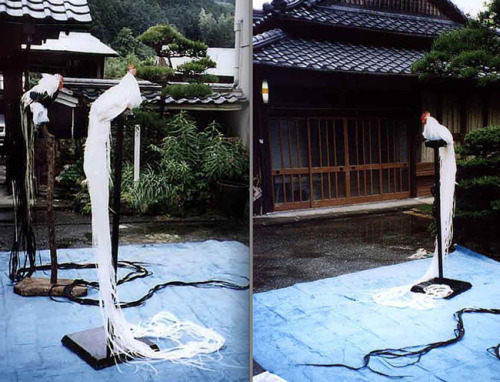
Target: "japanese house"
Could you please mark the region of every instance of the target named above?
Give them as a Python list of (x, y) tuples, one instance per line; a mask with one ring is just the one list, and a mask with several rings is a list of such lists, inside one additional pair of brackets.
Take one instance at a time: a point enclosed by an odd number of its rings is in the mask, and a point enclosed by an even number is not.
[(275, 0), (254, 15), (253, 61), (254, 67), (254, 175), (263, 195), (255, 201), (254, 214), (276, 211), (311, 208), (415, 197), (429, 194), (433, 180), (432, 153), (422, 145), (420, 116), (423, 110), (428, 110), (452, 131), (456, 144), (460, 143), (469, 130), (500, 122), (499, 100), (492, 89), (480, 89), (467, 82), (454, 79), (434, 79), (421, 82), (410, 67), (427, 52), (438, 35), (465, 25), (468, 18), (449, 0)]

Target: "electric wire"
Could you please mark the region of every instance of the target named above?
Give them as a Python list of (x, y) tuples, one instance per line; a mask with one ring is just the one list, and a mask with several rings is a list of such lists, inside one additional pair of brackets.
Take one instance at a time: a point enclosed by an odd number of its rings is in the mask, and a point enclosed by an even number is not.
[[(136, 300), (125, 302), (118, 302), (117, 305), (121, 308), (136, 307), (141, 305), (154, 296), (155, 293), (163, 289), (170, 287), (221, 288), (235, 290), (244, 290), (249, 289), (249, 284), (243, 285), (224, 280), (212, 279), (200, 281), (170, 281), (156, 285), (150, 289), (145, 295)], [(64, 297), (73, 302), (83, 305), (88, 305), (99, 306), (99, 299), (86, 298), (75, 296), (73, 292), (75, 287), (82, 286), (99, 290), (99, 283), (96, 281), (89, 281), (82, 279), (76, 279), (71, 283), (66, 285), (58, 284), (54, 284), (49, 291), (49, 297), (55, 301), (62, 301), (58, 297)], [(145, 278), (154, 274), (146, 268), (143, 263), (122, 260), (117, 263), (117, 268), (126, 268), (132, 270), (117, 281), (117, 286), (141, 278)], [(62, 270), (81, 269), (94, 269), (97, 267), (95, 263), (75, 263), (70, 262), (58, 264), (58, 269)], [(42, 264), (34, 267), (34, 271), (46, 271), (51, 269), (51, 264)], [(63, 286), (63, 296), (54, 296), (53, 292), (54, 288)], [(18, 272), (24, 273), (26, 268), (20, 268)], [(245, 280), (249, 280), (247, 277), (241, 276)]]
[[(464, 308), (454, 313), (454, 317), (457, 323), (454, 333), (454, 337), (444, 341), (440, 341), (424, 345), (416, 345), (395, 349), (390, 348), (375, 350), (368, 353), (364, 356), (362, 365), (358, 367), (345, 364), (324, 364), (310, 363), (304, 364), (305, 366), (328, 367), (341, 367), (355, 371), (359, 371), (363, 369), (367, 369), (379, 375), (390, 378), (397, 379), (408, 377), (409, 376), (391, 375), (387, 374), (373, 368), (370, 364), (371, 360), (375, 358), (379, 358), (392, 367), (399, 368), (406, 367), (417, 364), (424, 355), (435, 349), (445, 347), (459, 342), (465, 336), (465, 328), (462, 316), (465, 314), (489, 314), (500, 315), (500, 309), (471, 308)], [(500, 344), (486, 350), (500, 360)], [(411, 361), (401, 365), (396, 365), (390, 361), (399, 359), (410, 359)]]

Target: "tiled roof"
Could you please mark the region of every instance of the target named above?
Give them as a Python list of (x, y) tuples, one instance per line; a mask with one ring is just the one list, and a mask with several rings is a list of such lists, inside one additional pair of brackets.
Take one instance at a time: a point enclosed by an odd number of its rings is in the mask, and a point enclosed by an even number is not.
[[(120, 80), (100, 79), (65, 78), (65, 88), (71, 95), (83, 97), (86, 103), (90, 103), (94, 101), (107, 89), (119, 83)], [(247, 101), (246, 97), (240, 93), (234, 92), (219, 93), (215, 92), (209, 96), (202, 98), (197, 97), (176, 99), (167, 96), (165, 103), (171, 106), (187, 106), (191, 105), (216, 106), (243, 103)], [(155, 84), (148, 81), (138, 81), (141, 91), (142, 98), (146, 102), (158, 102), (160, 99), (161, 86)]]
[[(118, 79), (98, 79), (72, 78), (66, 77), (64, 80), (64, 87), (75, 95), (83, 97), (85, 102), (90, 103), (96, 100), (104, 91), (113, 86), (117, 85), (121, 81)], [(138, 81), (142, 96), (144, 101), (152, 101), (157, 99), (162, 86), (160, 86), (149, 81)]]
[(281, 39), (285, 37), (285, 34), (281, 29), (277, 28), (275, 29), (269, 30), (259, 34), (253, 36), (253, 48), (256, 49), (273, 42)]
[(422, 50), (418, 50), (397, 48), (377, 47), (334, 42), (324, 42), (300, 39), (293, 39), (283, 35), (280, 39), (266, 44), (254, 50), (253, 59), (255, 64), (323, 71), (339, 71), (365, 73), (396, 74), (411, 74), (411, 65), (418, 60), (426, 53)]
[(184, 105), (187, 104), (199, 104), (206, 105), (211, 104), (216, 105), (229, 104), (233, 104), (246, 102), (247, 98), (241, 94), (233, 93), (222, 94), (220, 93), (213, 93), (213, 94), (204, 98), (192, 97), (194, 98), (187, 98), (175, 99), (171, 97), (167, 97), (165, 101), (166, 104)]
[[(326, 0), (271, 0), (263, 5), (263, 15), (258, 17), (261, 18), (274, 12), (282, 12), (290, 10), (297, 7), (301, 7), (305, 6), (311, 8), (324, 4)], [(452, 0), (434, 0), (433, 3), (452, 19), (465, 23), (467, 19), (466, 15), (461, 10)]]
[(354, 28), (366, 29), (425, 36), (434, 37), (445, 31), (459, 28), (461, 24), (452, 21), (436, 18), (385, 12), (341, 6), (335, 6), (323, 7), (319, 6), (313, 7), (309, 7), (302, 5), (282, 12), (282, 17), (289, 19)]
[(272, 12), (265, 12), (261, 10), (258, 10), (254, 9), (253, 12), (253, 28), (257, 28), (263, 26), (268, 21), (272, 19)]
[(92, 21), (87, 0), (0, 0), (0, 18), (12, 18), (16, 19), (21, 18), (34, 19), (41, 22), (56, 23), (89, 23)]

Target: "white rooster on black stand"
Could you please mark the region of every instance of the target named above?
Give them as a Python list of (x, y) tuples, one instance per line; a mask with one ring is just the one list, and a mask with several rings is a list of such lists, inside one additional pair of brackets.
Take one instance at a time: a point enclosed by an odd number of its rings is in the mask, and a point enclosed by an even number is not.
[[(9, 277), (14, 281), (18, 281), (33, 274), (35, 269), (35, 256), (36, 248), (35, 237), (32, 226), (32, 208), (35, 203), (34, 176), (34, 162), (35, 130), (34, 126), (39, 127), (49, 122), (47, 108), (56, 98), (59, 90), (63, 87), (64, 80), (60, 74), (42, 74), (42, 77), (36, 86), (24, 93), (20, 101), (21, 127), (21, 134), (13, 131), (9, 161), (11, 165), (13, 198), (16, 217), (15, 238), (10, 257), (9, 266)], [(24, 250), (29, 261), (29, 268), (22, 270), (18, 268), (27, 262), (21, 262), (19, 256)], [(32, 114), (33, 125), (29, 121), (28, 106)], [(49, 135), (46, 126), (42, 128), (46, 137)]]

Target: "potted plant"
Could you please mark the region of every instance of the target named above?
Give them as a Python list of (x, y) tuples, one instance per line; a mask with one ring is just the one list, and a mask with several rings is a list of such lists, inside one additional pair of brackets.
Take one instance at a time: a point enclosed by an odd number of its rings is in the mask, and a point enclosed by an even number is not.
[(202, 170), (210, 182), (215, 185), (216, 204), (219, 211), (223, 214), (228, 216), (239, 217), (243, 216), (249, 199), (249, 158), (248, 151), (239, 138), (227, 138), (218, 130), (216, 122), (209, 125), (205, 131), (205, 142), (202, 153)]

